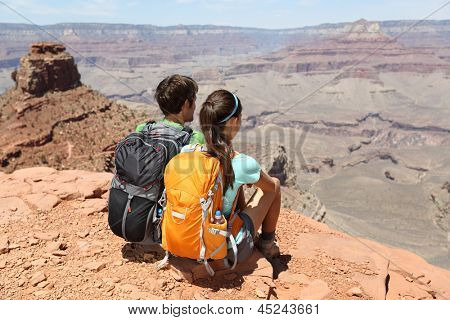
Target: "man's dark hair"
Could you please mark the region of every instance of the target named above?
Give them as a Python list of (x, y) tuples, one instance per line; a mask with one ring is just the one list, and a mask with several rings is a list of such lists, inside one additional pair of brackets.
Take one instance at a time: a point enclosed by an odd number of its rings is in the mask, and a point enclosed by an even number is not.
[(198, 85), (193, 79), (189, 77), (176, 74), (165, 78), (164, 80), (160, 82), (156, 90), (155, 94), (155, 98), (160, 108), (165, 115), (172, 114), (176, 114), (180, 112), (183, 105), (186, 100), (188, 100), (192, 104), (196, 97), (196, 93), (198, 92)]

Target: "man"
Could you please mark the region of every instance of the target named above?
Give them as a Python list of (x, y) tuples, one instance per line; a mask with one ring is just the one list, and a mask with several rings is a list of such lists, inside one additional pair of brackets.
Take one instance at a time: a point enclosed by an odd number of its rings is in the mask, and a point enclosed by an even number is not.
[[(198, 86), (192, 78), (176, 74), (165, 78), (158, 86), (155, 93), (155, 98), (160, 108), (164, 115), (164, 119), (158, 122), (176, 128), (178, 128), (181, 132), (186, 122), (191, 122), (193, 121), (196, 104), (196, 94), (198, 91)], [(205, 139), (201, 131), (193, 130), (189, 143), (192, 144), (205, 144)], [(136, 132), (141, 132), (146, 125), (145, 123), (137, 125)]]
[(155, 97), (161, 110), (164, 114), (164, 119), (155, 123), (151, 122), (138, 125), (136, 129), (137, 133), (130, 134), (119, 143), (115, 153), (116, 174), (112, 180), (108, 206), (108, 223), (113, 233), (129, 242), (140, 244), (149, 244), (160, 243), (161, 237), (160, 222), (162, 209), (159, 204), (164, 188), (163, 176), (166, 163), (179, 153), (183, 146), (189, 144), (205, 144), (204, 134), (185, 127), (185, 122), (191, 122), (194, 116), (196, 95), (198, 87), (194, 80), (188, 77), (179, 75), (173, 75), (163, 80), (156, 89)]

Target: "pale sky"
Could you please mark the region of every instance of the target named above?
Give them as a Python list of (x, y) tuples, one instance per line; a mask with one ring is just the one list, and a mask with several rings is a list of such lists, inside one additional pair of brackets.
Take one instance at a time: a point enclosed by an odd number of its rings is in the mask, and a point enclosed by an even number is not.
[[(161, 26), (178, 25), (207, 24), (267, 28), (274, 29), (299, 27), (317, 24), (354, 21), (363, 18), (374, 21), (389, 20), (404, 20), (421, 19), (449, 0), (278, 0), (173, 0), (155, 1), (131, 0), (127, 1), (117, 0), (60, 0), (56, 1), (46, 0), (0, 0), (0, 22), (28, 23), (4, 6), (3, 1), (37, 24), (52, 24), (64, 22), (90, 22), (140, 24), (149, 24)], [(450, 4), (430, 18), (435, 20), (450, 19)]]

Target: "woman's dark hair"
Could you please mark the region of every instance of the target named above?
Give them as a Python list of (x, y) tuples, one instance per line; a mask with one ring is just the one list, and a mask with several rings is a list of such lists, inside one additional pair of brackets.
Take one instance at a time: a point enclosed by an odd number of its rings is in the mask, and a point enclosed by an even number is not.
[(224, 131), (227, 120), (231, 118), (240, 116), (242, 109), (240, 101), (235, 95), (226, 90), (217, 90), (210, 94), (204, 102), (200, 111), (200, 126), (205, 138), (207, 148), (210, 155), (218, 158), (222, 166), (223, 173), (224, 189), (225, 190), (232, 186), (234, 182), (234, 174), (231, 163), (233, 152), (231, 143), (225, 135)]
[(176, 74), (166, 78), (158, 84), (155, 94), (155, 97), (161, 110), (165, 115), (172, 114), (178, 114), (186, 100), (187, 99), (191, 105), (195, 99), (198, 91), (198, 85), (192, 78)]

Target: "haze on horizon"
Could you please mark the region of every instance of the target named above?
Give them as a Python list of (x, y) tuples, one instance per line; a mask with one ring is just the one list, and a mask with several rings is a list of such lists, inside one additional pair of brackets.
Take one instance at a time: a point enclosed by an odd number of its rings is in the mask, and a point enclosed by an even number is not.
[[(220, 25), (274, 29), (293, 28), (326, 23), (332, 23), (354, 21), (362, 18), (374, 21), (399, 20), (419, 20), (447, 2), (443, 0), (431, 0), (427, 1), (415, 0), (368, 0), (363, 2), (355, 0), (349, 0), (344, 2), (335, 0), (287, 0), (283, 1), (265, 0), (181, 0), (153, 1), (133, 0), (129, 1), (111, 0), (78, 0), (72, 1), (64, 0), (60, 1), (46, 0), (41, 1), (33, 0), (0, 1), (0, 22), (9, 23), (28, 23), (24, 19), (13, 12), (1, 3), (4, 2), (35, 23), (43, 25), (70, 22), (89, 23), (87, 22), (106, 23), (148, 24), (160, 26), (182, 25)], [(437, 20), (450, 19), (450, 5), (433, 15), (430, 19)]]

